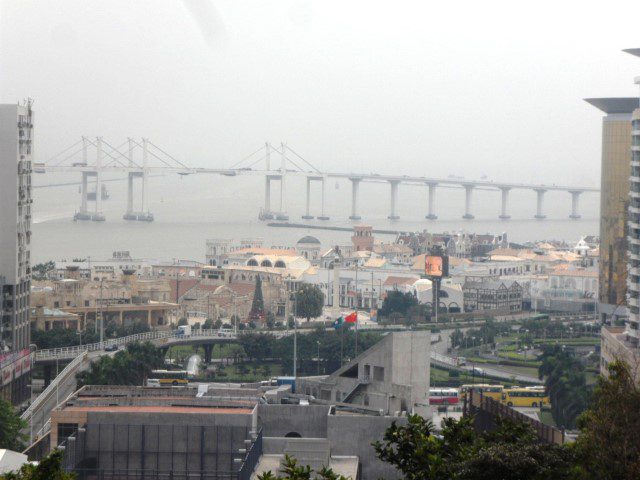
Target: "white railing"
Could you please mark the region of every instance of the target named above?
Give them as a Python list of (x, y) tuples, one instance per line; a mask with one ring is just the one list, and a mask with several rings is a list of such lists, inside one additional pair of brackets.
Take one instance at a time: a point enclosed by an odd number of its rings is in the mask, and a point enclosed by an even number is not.
[[(237, 338), (236, 334), (232, 332), (223, 331), (216, 329), (193, 329), (190, 335), (181, 334), (179, 330), (163, 331), (155, 331), (145, 332), (89, 344), (51, 349), (37, 350), (33, 357), (34, 362), (61, 359), (68, 359), (77, 357), (80, 353), (84, 352), (103, 351), (105, 347), (115, 345), (119, 347), (125, 346), (130, 343), (138, 341), (169, 340), (174, 339), (187, 341), (191, 338), (199, 338), (224, 339), (233, 340)], [(272, 331), (266, 330), (244, 330), (240, 333), (246, 334), (253, 333), (269, 333), (279, 338), (293, 334), (293, 329)], [(440, 341), (440, 334), (433, 334), (431, 338), (432, 343)], [(313, 329), (299, 329), (298, 334), (311, 333)], [(358, 328), (361, 330), (376, 330), (363, 325)]]
[(73, 358), (85, 351), (88, 352), (104, 350), (105, 347), (114, 345), (121, 346), (125, 346), (130, 343), (138, 341), (148, 341), (166, 339), (188, 339), (193, 337), (200, 338), (204, 337), (209, 338), (220, 338), (235, 339), (236, 335), (232, 333), (222, 332), (216, 329), (194, 329), (190, 335), (181, 334), (178, 330), (168, 331), (153, 331), (131, 335), (80, 346), (66, 347), (51, 349), (45, 349), (36, 351), (34, 357), (34, 361), (44, 361), (54, 359), (69, 358)]
[(454, 366), (458, 366), (458, 362), (456, 358), (447, 356), (431, 350), (430, 355), (431, 359), (444, 364)]
[(81, 352), (55, 377), (47, 387), (31, 404), (23, 413), (20, 417), (24, 420), (29, 420), (35, 411), (37, 411), (58, 386), (61, 381), (67, 378), (72, 374), (75, 374), (77, 369), (87, 357), (86, 352)]

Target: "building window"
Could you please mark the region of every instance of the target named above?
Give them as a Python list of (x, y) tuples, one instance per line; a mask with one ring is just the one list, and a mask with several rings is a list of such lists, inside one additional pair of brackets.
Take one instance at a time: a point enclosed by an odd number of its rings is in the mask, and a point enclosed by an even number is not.
[(382, 367), (374, 366), (373, 369), (373, 379), (376, 381), (384, 381), (384, 368)]

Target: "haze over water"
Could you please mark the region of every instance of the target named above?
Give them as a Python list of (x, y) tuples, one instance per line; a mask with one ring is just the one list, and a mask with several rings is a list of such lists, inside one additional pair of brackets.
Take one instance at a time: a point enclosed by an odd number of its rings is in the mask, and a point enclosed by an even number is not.
[[(265, 245), (293, 245), (303, 235), (310, 234), (319, 238), (324, 247), (349, 242), (350, 232), (309, 229), (273, 228), (258, 220), (258, 213), (264, 202), (264, 178), (253, 175), (230, 177), (203, 175), (187, 176), (169, 175), (150, 178), (150, 210), (155, 216), (154, 223), (128, 222), (122, 219), (126, 204), (126, 181), (106, 182), (111, 198), (103, 202), (103, 210), (107, 218), (105, 223), (75, 222), (71, 219), (81, 204), (77, 186), (35, 188), (32, 258), (34, 262), (88, 257), (107, 260), (115, 250), (129, 250), (133, 257), (139, 258), (204, 260), (206, 238), (240, 239), (250, 237), (262, 237)], [(361, 222), (379, 229), (410, 231), (450, 232), (463, 230), (478, 233), (507, 233), (510, 240), (517, 242), (546, 239), (577, 241), (583, 235), (598, 234), (599, 194), (584, 193), (580, 200), (581, 220), (569, 220), (571, 197), (567, 192), (548, 192), (545, 197), (546, 221), (535, 220), (536, 194), (532, 191), (511, 190), (508, 210), (512, 220), (500, 221), (500, 191), (475, 190), (473, 198), (474, 220), (463, 220), (464, 206), (464, 189), (437, 188), (436, 209), (439, 219), (433, 222), (423, 219), (427, 212), (426, 188), (400, 184), (397, 209), (401, 220), (391, 221), (386, 218), (389, 213), (389, 186), (385, 184), (362, 183), (360, 189), (360, 208)], [(305, 182), (303, 177), (291, 177), (286, 184), (287, 211), (291, 222), (324, 225), (352, 226), (355, 222), (348, 220), (351, 210), (351, 186), (349, 181), (329, 181), (327, 185), (325, 211), (332, 219), (327, 222), (301, 220), (305, 207)], [(47, 175), (35, 176), (35, 185), (78, 180), (73, 176)], [(312, 216), (320, 213), (320, 184), (312, 186)], [(279, 186), (273, 182), (271, 206), (276, 211), (279, 204)], [(377, 235), (382, 241), (393, 241), (392, 235)]]

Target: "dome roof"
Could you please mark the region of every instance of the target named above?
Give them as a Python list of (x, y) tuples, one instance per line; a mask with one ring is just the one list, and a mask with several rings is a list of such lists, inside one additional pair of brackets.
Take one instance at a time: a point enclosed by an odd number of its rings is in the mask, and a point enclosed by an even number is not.
[(303, 236), (297, 243), (298, 245), (303, 244), (318, 244), (322, 243), (315, 237), (311, 236)]

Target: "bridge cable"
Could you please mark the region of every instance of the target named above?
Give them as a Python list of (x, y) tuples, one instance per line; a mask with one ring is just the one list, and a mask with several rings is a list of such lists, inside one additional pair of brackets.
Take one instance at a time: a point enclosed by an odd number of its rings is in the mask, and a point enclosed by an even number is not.
[(308, 165), (314, 170), (318, 173), (321, 174), (322, 172), (316, 168), (316, 167), (301, 156), (299, 154), (286, 144), (285, 143), (285, 147), (295, 155)]
[[(65, 153), (76, 146), (77, 145), (83, 141), (81, 139), (70, 146), (59, 152), (50, 158), (49, 158), (48, 162), (54, 161), (53, 160), (57, 157), (62, 154)], [(58, 165), (57, 163), (56, 166)]]
[[(234, 168), (250, 158), (265, 148), (265, 146), (261, 146), (260, 148), (249, 155), (238, 161), (229, 167), (229, 169), (234, 169)], [(262, 158), (266, 158), (266, 154), (265, 156), (261, 157)]]
[(154, 147), (168, 157), (181, 166), (186, 169), (191, 169), (191, 167), (189, 167), (169, 154), (165, 151), (159, 147), (148, 140), (148, 143)]
[[(170, 168), (174, 169), (178, 167), (169, 163), (148, 149), (147, 152), (148, 153), (160, 161), (169, 168)], [(133, 142), (140, 147), (143, 148), (134, 138)], [(188, 170), (188, 167), (184, 167), (187, 168)]]

